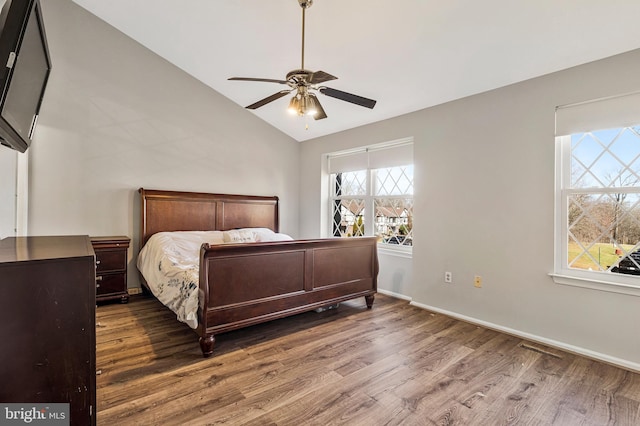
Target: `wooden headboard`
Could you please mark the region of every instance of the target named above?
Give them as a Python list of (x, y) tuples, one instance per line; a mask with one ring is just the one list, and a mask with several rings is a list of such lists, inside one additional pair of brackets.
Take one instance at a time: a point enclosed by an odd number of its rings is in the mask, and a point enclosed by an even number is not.
[(141, 196), (141, 233), (140, 248), (155, 233), (165, 231), (182, 231), (227, 230), (236, 228), (255, 227), (269, 228), (275, 232), (279, 232), (278, 197), (249, 196), (156, 190), (152, 190), (140, 188), (139, 192)]

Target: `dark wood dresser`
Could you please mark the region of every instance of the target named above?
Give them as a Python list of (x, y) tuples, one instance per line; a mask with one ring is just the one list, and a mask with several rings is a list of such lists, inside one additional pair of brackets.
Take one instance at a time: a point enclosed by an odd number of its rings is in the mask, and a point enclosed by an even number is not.
[(93, 249), (88, 236), (8, 237), (0, 242), (0, 401), (7, 403), (70, 403), (70, 425), (96, 425), (96, 400), (95, 280), (95, 261)]
[(101, 302), (112, 300), (120, 300), (121, 303), (127, 303), (129, 299), (129, 295), (127, 289), (127, 272), (128, 250), (130, 242), (129, 238), (125, 236), (106, 236), (102, 237), (91, 237), (91, 241), (96, 257), (96, 301)]

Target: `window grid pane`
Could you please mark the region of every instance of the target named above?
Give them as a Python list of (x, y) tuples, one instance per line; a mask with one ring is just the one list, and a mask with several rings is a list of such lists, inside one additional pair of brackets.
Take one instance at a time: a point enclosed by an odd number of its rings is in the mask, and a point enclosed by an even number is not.
[(340, 196), (362, 196), (367, 194), (367, 170), (361, 170), (360, 171), (346, 172), (335, 174), (335, 195)]
[(571, 135), (571, 188), (611, 188), (635, 186), (640, 182), (640, 137), (639, 133), (640, 127), (613, 129)]
[(356, 199), (342, 198), (344, 199), (334, 200), (333, 205), (333, 236), (339, 237), (365, 236), (364, 222), (365, 202), (363, 199)]
[(378, 169), (375, 170), (375, 177), (374, 196), (380, 196), (403, 195), (413, 195), (413, 166), (403, 166), (401, 167), (397, 167)]
[[(337, 173), (332, 175), (332, 235), (336, 237), (346, 237), (366, 235), (376, 235), (381, 243), (403, 246), (413, 246), (413, 240), (412, 228), (413, 222), (413, 165), (352, 172)], [(369, 176), (372, 180), (373, 184), (370, 192)]]
[(403, 246), (412, 246), (413, 234), (412, 235), (413, 215), (413, 198), (374, 198), (375, 212), (375, 234), (380, 238), (381, 242), (389, 244), (395, 244)]
[(571, 135), (570, 144), (571, 151), (569, 185), (566, 196), (567, 240), (567, 266), (572, 269), (640, 275), (640, 246), (640, 126), (615, 129), (602, 130)]

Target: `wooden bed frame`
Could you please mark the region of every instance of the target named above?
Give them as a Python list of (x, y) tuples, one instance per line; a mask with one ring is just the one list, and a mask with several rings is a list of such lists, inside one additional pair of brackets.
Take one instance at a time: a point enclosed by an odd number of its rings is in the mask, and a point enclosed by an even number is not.
[[(200, 253), (200, 294), (197, 331), (203, 355), (208, 358), (212, 353), (216, 334), (332, 305), (364, 295), (368, 309), (372, 307), (377, 287), (378, 263), (376, 237), (343, 238), (217, 245), (203, 244)], [(141, 224), (140, 249), (154, 233), (165, 231), (226, 230), (237, 228), (262, 227), (279, 232), (278, 197), (268, 197), (151, 190), (141, 188)], [(145, 280), (141, 279), (143, 286), (149, 290)]]

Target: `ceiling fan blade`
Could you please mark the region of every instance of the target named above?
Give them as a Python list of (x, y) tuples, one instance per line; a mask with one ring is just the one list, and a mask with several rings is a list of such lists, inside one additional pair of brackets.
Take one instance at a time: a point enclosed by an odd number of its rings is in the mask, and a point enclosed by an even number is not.
[(339, 90), (326, 87), (320, 87), (318, 90), (325, 95), (339, 99), (348, 102), (372, 109), (373, 109), (376, 103), (376, 100), (366, 98)]
[(279, 92), (278, 92), (252, 104), (246, 107), (248, 109), (256, 109), (267, 104), (280, 98), (286, 95), (292, 91), (290, 90), (284, 90)]
[(269, 82), (283, 84), (287, 84), (287, 81), (283, 80), (274, 79), (258, 78), (237, 77), (236, 77), (232, 77), (227, 80), (236, 81), (248, 81), (265, 82)]
[(327, 118), (327, 116), (321, 104), (318, 99), (314, 94), (310, 93), (309, 97), (313, 98), (316, 107), (317, 113), (313, 116), (315, 121), (316, 120), (320, 120), (326, 118)]
[(309, 83), (312, 84), (317, 84), (322, 83), (328, 81), (337, 79), (338, 78), (334, 76), (323, 71), (317, 71), (311, 74)]

